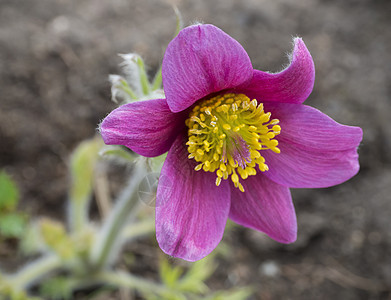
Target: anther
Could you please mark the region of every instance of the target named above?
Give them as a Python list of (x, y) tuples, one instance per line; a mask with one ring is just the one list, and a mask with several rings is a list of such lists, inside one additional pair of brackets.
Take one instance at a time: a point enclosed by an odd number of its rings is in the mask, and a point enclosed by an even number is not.
[(229, 129), (230, 131), (231, 127), (229, 124), (225, 124), (224, 123), (223, 128), (228, 131)]
[(244, 193), (244, 188), (240, 181), (257, 174), (256, 168), (263, 173), (269, 169), (262, 154), (262, 150), (269, 150), (279, 154), (278, 142), (274, 137), (280, 134), (281, 128), (277, 119), (271, 119), (271, 112), (263, 112), (263, 105), (255, 99), (251, 100), (243, 94), (236, 94), (230, 93), (205, 100), (194, 107), (185, 123), (189, 129), (188, 134), (187, 149), (189, 153), (188, 158), (200, 162), (194, 169), (198, 171), (202, 169), (206, 172), (215, 172), (217, 176), (215, 185), (220, 186), (222, 180), (226, 180), (230, 177), (235, 187)]

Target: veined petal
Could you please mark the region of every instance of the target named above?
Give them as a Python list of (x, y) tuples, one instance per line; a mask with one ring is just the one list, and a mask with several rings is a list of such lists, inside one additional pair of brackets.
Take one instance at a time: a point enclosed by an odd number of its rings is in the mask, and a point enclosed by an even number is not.
[(168, 46), (163, 61), (162, 69), (163, 83), (168, 105), (173, 112), (181, 111), (187, 108), (200, 99), (212, 93), (240, 85), (252, 78), (253, 71), (250, 59), (241, 45), (235, 40), (218, 28), (209, 24), (204, 25), (193, 25), (182, 30), (177, 37), (172, 40)]
[(357, 148), (362, 138), (362, 128), (342, 125), (336, 122), (321, 112), (314, 108), (302, 105), (277, 103), (265, 103), (265, 111), (271, 112), (273, 117), (280, 120), (281, 132), (276, 138), (279, 142), (278, 147), (282, 152), (278, 154), (268, 150), (262, 152), (269, 170), (264, 173), (268, 178), (282, 185), (297, 188), (314, 188), (327, 187), (339, 184), (353, 177), (359, 171)]
[(294, 38), (294, 48), (291, 56), (291, 60), (289, 66), (279, 73), (269, 73), (257, 70), (254, 70), (253, 80), (247, 86), (239, 87), (237, 90), (251, 98), (254, 98), (262, 102), (273, 102), (296, 103), (301, 103), (305, 101), (312, 91), (314, 85), (315, 73), (314, 62), (309, 52), (301, 38)]
[(309, 106), (296, 104), (278, 103), (264, 103), (264, 107), (265, 111), (270, 112), (273, 117), (279, 119), (279, 124), (282, 129), (277, 139), (280, 143), (286, 143), (295, 144), (296, 147), (307, 149), (311, 148), (317, 151), (325, 152), (326, 151), (336, 151), (354, 149), (358, 147), (362, 139), (362, 129), (358, 127), (342, 125), (338, 123), (328, 116), (315, 108)]
[(280, 141), (278, 148), (282, 151), (278, 155), (269, 150), (263, 151), (262, 153), (269, 167), (268, 171), (264, 172), (265, 176), (279, 184), (295, 188), (317, 188), (328, 187), (339, 184), (346, 181), (358, 173), (359, 167), (357, 148), (338, 151), (322, 151), (311, 148), (301, 148), (294, 144), (288, 142)]
[(167, 104), (165, 99), (150, 100), (135, 102), (123, 105), (111, 112), (103, 121), (100, 126), (100, 132), (105, 143), (111, 145), (124, 145), (140, 155), (151, 157), (160, 155), (168, 151), (179, 132), (185, 127), (184, 122), (186, 115), (182, 113), (172, 113)]
[(262, 174), (258, 174), (254, 176), (250, 176), (242, 182), (245, 192), (241, 192), (238, 188), (231, 186), (231, 206), (229, 218), (241, 225), (252, 228), (265, 233), (277, 241), (283, 243), (291, 243), (296, 240), (297, 232), (297, 225), (295, 212), (289, 188), (280, 185), (270, 180)]
[(194, 161), (187, 158), (188, 154), (185, 144), (187, 137), (179, 135), (171, 147), (163, 167), (157, 191), (156, 206), (156, 228), (157, 240), (161, 249), (167, 254), (190, 261), (196, 261), (208, 255), (218, 244), (222, 238), (230, 207), (230, 190), (227, 182), (222, 182), (218, 188), (215, 184), (215, 174), (208, 172), (194, 170), (195, 165)]

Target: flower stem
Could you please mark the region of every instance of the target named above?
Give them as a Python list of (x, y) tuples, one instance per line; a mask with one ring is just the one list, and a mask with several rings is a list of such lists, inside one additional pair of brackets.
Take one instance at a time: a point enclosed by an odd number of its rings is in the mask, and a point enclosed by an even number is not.
[(68, 201), (70, 202), (69, 213), (69, 221), (72, 232), (79, 232), (83, 229), (84, 225), (88, 223), (88, 213), (87, 215), (89, 204), (89, 199), (86, 199), (82, 201)]
[(123, 232), (122, 237), (127, 241), (133, 240), (141, 236), (143, 236), (154, 232), (155, 230), (155, 224), (154, 219), (150, 218), (141, 221), (134, 224), (132, 224), (126, 227)]
[(27, 265), (10, 278), (13, 289), (18, 290), (28, 289), (30, 287), (35, 283), (51, 272), (55, 270), (61, 266), (61, 260), (58, 256), (52, 255), (47, 255)]
[(103, 225), (101, 231), (93, 248), (91, 258), (93, 266), (98, 270), (100, 270), (111, 262), (111, 260), (115, 258), (115, 252), (118, 251), (121, 244), (121, 235), (124, 227), (129, 218), (135, 214), (135, 211), (139, 204), (138, 189), (140, 183), (144, 178), (146, 174), (146, 170), (145, 163), (138, 162), (136, 165), (133, 175), (130, 179), (128, 186), (124, 189), (119, 198), (116, 202), (114, 208)]
[(125, 287), (138, 290), (144, 294), (160, 294), (170, 292), (165, 286), (142, 278), (135, 276), (123, 271), (109, 271), (103, 272), (96, 277), (106, 283), (119, 287)]

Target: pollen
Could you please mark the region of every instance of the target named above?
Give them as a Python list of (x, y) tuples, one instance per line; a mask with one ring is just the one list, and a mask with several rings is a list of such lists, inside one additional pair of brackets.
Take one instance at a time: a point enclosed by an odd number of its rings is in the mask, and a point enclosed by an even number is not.
[(271, 119), (271, 112), (265, 113), (262, 103), (258, 103), (256, 99), (251, 100), (243, 94), (236, 94), (230, 93), (204, 100), (194, 107), (186, 121), (188, 132), (188, 140), (187, 144), (190, 159), (194, 159), (197, 163), (195, 171), (216, 172), (216, 186), (220, 185), (222, 180), (230, 179), (235, 187), (244, 193), (244, 188), (241, 182), (250, 176), (257, 175), (257, 171), (264, 172), (269, 170), (261, 151), (272, 151), (277, 154), (281, 152), (278, 147), (278, 140), (274, 138), (281, 133), (278, 119)]

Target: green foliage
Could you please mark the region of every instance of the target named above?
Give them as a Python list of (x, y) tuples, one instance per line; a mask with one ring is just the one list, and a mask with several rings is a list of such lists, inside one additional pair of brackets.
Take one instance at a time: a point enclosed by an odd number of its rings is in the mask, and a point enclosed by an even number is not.
[(150, 91), (150, 85), (145, 69), (145, 65), (143, 59), (138, 55), (134, 54), (133, 57), (138, 67), (140, 82), (142, 89), (142, 91), (145, 96), (149, 95)]
[(45, 250), (45, 245), (42, 238), (40, 230), (40, 222), (36, 221), (34, 221), (29, 224), (26, 228), (21, 238), (19, 246), (22, 253), (26, 255), (33, 255), (38, 254), (44, 251)]
[(5, 171), (1, 171), (0, 174), (0, 212), (3, 212), (10, 211), (14, 210), (19, 200), (19, 192), (17, 187), (15, 183), (11, 178), (9, 175), (7, 175)]
[(93, 188), (94, 172), (98, 162), (99, 156), (99, 151), (103, 144), (103, 143), (100, 137), (96, 137), (82, 142), (78, 146), (74, 151), (71, 158), (71, 178), (72, 180), (69, 194), (70, 198), (68, 212), (70, 227), (72, 232), (77, 232), (82, 230), (88, 222), (88, 210)]
[(156, 157), (150, 158), (148, 158), (148, 162), (149, 166), (153, 172), (157, 172), (160, 173), (163, 166), (165, 160), (167, 156), (167, 153), (165, 153), (161, 155)]
[(113, 159), (118, 162), (126, 164), (133, 163), (137, 156), (122, 146), (112, 145), (108, 146), (105, 146), (100, 150), (99, 155), (105, 158)]
[(166, 258), (160, 259), (160, 276), (163, 283), (167, 289), (159, 293), (158, 297), (145, 294), (146, 298), (149, 300), (161, 299), (170, 300), (194, 299), (195, 300), (205, 299), (212, 300), (243, 300), (248, 299), (252, 293), (251, 289), (247, 288), (241, 288), (233, 289), (211, 293), (205, 282), (213, 273), (217, 266), (212, 255), (209, 256), (201, 260), (191, 264), (189, 268), (185, 271), (185, 268), (178, 266), (172, 266)]
[(23, 235), (26, 225), (27, 220), (25, 215), (16, 211), (15, 212), (19, 199), (19, 191), (16, 184), (12, 179), (5, 171), (1, 171), (0, 174), (0, 236), (7, 238), (19, 238)]
[(0, 299), (3, 300), (42, 300), (41, 298), (28, 296), (26, 292), (17, 289), (15, 290), (12, 285), (7, 280), (0, 272)]
[(160, 65), (160, 67), (155, 75), (155, 76), (152, 83), (152, 90), (157, 90), (162, 88), (162, 68)]
[(125, 79), (121, 78), (119, 81), (119, 86), (116, 87), (123, 90), (122, 91), (126, 93), (131, 99), (137, 99), (137, 96), (133, 91)]
[(184, 270), (178, 266), (171, 266), (166, 258), (162, 258), (160, 264), (160, 276), (164, 284), (171, 289), (175, 289), (178, 280)]
[(25, 230), (26, 226), (26, 217), (23, 215), (19, 213), (9, 213), (4, 215), (0, 215), (0, 232), (1, 236), (8, 238), (20, 238), (23, 234)]
[(59, 276), (60, 277), (56, 277), (48, 279), (40, 286), (40, 294), (47, 299), (54, 299), (52, 300), (62, 299), (67, 300), (72, 298), (72, 289), (74, 285), (73, 280), (71, 280), (67, 277)]
[(79, 203), (85, 201), (90, 197), (92, 189), (92, 185), (94, 170), (98, 157), (99, 150), (103, 144), (101, 138), (92, 138), (94, 139), (87, 140), (81, 143), (75, 150), (71, 158), (71, 170), (72, 180), (71, 189), (70, 193), (71, 201)]
[(178, 288), (182, 291), (186, 292), (199, 293), (206, 293), (208, 290), (208, 288), (204, 282), (206, 280), (212, 275), (216, 267), (215, 262), (214, 264), (213, 256), (210, 256), (203, 259), (192, 264), (188, 271), (186, 273), (181, 279), (178, 283)]
[(50, 249), (58, 254), (62, 258), (66, 260), (72, 258), (75, 254), (75, 248), (71, 239), (67, 234), (64, 227), (61, 223), (47, 219), (43, 219), (40, 223), (41, 235), (45, 243)]
[(253, 293), (253, 291), (249, 288), (238, 288), (234, 289), (231, 289), (227, 291), (219, 291), (210, 296), (205, 298), (204, 300), (245, 300), (249, 298)]
[(184, 28), (182, 16), (179, 10), (176, 6), (173, 6), (174, 12), (176, 16), (176, 30), (174, 36), (177, 36), (179, 34), (180, 30)]

